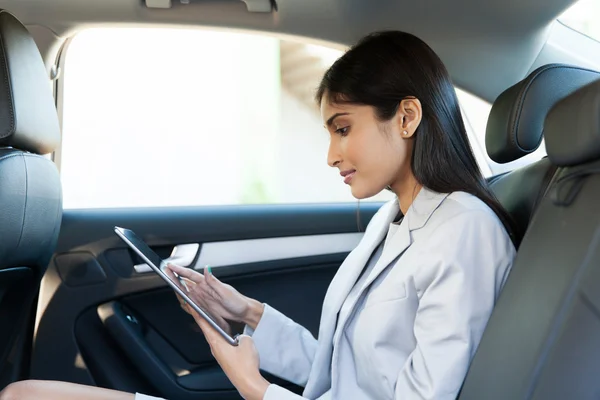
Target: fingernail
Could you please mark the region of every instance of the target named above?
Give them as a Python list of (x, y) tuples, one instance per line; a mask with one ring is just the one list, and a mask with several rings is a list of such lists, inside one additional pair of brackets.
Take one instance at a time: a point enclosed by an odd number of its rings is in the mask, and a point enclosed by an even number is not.
[(209, 274), (213, 275), (212, 274), (212, 268), (209, 266), (207, 266), (208, 275)]

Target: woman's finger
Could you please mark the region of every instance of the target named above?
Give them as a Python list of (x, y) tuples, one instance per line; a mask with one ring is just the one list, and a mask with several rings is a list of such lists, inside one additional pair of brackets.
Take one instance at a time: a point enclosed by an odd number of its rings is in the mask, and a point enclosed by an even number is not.
[(199, 297), (209, 299), (215, 301), (220, 302), (221, 297), (216, 290), (207, 283), (207, 279), (205, 279), (201, 282), (200, 282), (192, 289), (194, 293), (196, 293)]
[(185, 300), (176, 292), (175, 291), (175, 295), (178, 301), (181, 305), (184, 305)]
[(226, 333), (231, 334), (231, 328), (228, 322), (223, 318), (219, 316), (215, 317), (213, 317), (213, 319)]
[(227, 286), (220, 281), (210, 270), (210, 267), (205, 269), (204, 281), (209, 288), (220, 298), (227, 296), (228, 292)]
[(220, 283), (220, 281), (213, 275), (212, 270), (210, 266), (205, 266), (204, 271), (204, 276), (205, 280), (209, 285), (212, 284), (214, 285), (216, 283)]
[(242, 334), (237, 337), (237, 338), (239, 346), (242, 346), (253, 345), (253, 340), (250, 336), (243, 334)]
[(218, 332), (201, 316), (194, 310), (192, 310), (192, 314), (194, 319), (201, 329), (207, 341), (212, 347), (215, 342), (218, 338)]
[(195, 283), (197, 283), (203, 280), (204, 276), (198, 272), (190, 268), (181, 267), (173, 264), (167, 264), (167, 268), (174, 272), (179, 276), (187, 279)]
[(178, 294), (176, 292), (176, 296), (181, 308), (185, 311), (189, 313), (188, 306), (189, 308), (189, 303)]
[[(180, 278), (184, 281), (185, 281), (186, 284), (190, 285), (194, 285), (197, 283), (187, 278), (184, 277)], [(204, 280), (203, 278), (202, 280)]]
[(164, 268), (163, 271), (168, 278), (172, 281), (176, 283), (177, 281), (177, 277), (174, 272), (170, 269), (168, 268)]

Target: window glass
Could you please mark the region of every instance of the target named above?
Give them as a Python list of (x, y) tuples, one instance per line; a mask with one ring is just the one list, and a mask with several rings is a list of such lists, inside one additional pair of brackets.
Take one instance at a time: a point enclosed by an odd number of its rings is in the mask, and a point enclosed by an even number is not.
[[(327, 166), (326, 159), (329, 138), (313, 99), (315, 89), (324, 72), (341, 54), (340, 50), (258, 35), (191, 29), (141, 28), (103, 28), (83, 31), (74, 37), (66, 50), (62, 88), (63, 141), (60, 156), (65, 208), (85, 208), (336, 202), (356, 201), (336, 170)], [(490, 105), (458, 89), (474, 151), (485, 175), (489, 176), (496, 171), (485, 154), (484, 133)], [(391, 193), (386, 191), (368, 200), (381, 201), (391, 198)]]
[(562, 14), (558, 19), (562, 23), (577, 31), (586, 35), (596, 40), (600, 40), (600, 0), (579, 0)]

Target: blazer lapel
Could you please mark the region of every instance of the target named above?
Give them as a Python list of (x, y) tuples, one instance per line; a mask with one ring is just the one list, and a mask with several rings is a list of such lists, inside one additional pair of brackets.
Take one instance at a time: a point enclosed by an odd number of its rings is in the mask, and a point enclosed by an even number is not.
[[(389, 224), (397, 214), (398, 210), (397, 200), (386, 204), (387, 209), (382, 210), (382, 216), (373, 228), (369, 230), (369, 234), (363, 237), (363, 240), (359, 244), (349, 255), (342, 264), (331, 283), (324, 302), (324, 307), (330, 315), (338, 313), (343, 303), (375, 249), (380, 243), (387, 232)], [(327, 321), (331, 321), (330, 317)]]
[(339, 326), (337, 316), (343, 303), (375, 249), (387, 232), (389, 224), (395, 217), (399, 209), (397, 200), (388, 202), (381, 211), (381, 215), (377, 215), (377, 220), (373, 219), (372, 224), (358, 246), (351, 252), (339, 268), (330, 285), (324, 300), (318, 338), (320, 344), (317, 350), (307, 385), (305, 389), (304, 396), (309, 398), (318, 397), (330, 387), (331, 362), (333, 338), (336, 326)]
[[(392, 237), (386, 238), (386, 242), (382, 254), (365, 281), (361, 287), (359, 293), (351, 307), (352, 311), (359, 300), (374, 280), (391, 264), (406, 251), (412, 243), (412, 231), (422, 228), (436, 209), (440, 206), (443, 201), (449, 194), (441, 194), (422, 188), (409, 209), (406, 215)], [(345, 318), (338, 321), (334, 342), (337, 347), (337, 342), (350, 316), (354, 314), (351, 311), (344, 316)], [(386, 224), (379, 229), (382, 233), (381, 238), (389, 229), (389, 224), (393, 221), (389, 218)], [(340, 301), (340, 308), (352, 287), (351, 285), (344, 294), (344, 298)], [(355, 279), (352, 284), (357, 280)]]

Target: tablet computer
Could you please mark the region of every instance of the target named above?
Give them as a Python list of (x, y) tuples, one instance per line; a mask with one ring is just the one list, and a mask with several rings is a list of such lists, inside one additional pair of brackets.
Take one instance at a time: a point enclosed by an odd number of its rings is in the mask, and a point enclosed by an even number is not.
[[(186, 282), (171, 271), (167, 272), (164, 271), (167, 265), (151, 248), (131, 230), (115, 226), (114, 230), (116, 234), (146, 262), (151, 269), (155, 272), (184, 299), (186, 300), (188, 304), (216, 330), (232, 345), (236, 346), (238, 343), (237, 336), (232, 337), (213, 320), (208, 313), (203, 310), (188, 296)], [(175, 277), (174, 280), (171, 276)]]

